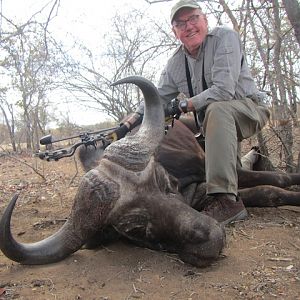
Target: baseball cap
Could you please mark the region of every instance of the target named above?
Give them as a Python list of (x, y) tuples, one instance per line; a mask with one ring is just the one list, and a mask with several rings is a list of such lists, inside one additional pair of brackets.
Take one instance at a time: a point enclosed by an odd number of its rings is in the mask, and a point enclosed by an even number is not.
[(185, 7), (190, 8), (194, 8), (194, 9), (198, 8), (201, 9), (200, 5), (195, 1), (193, 0), (180, 0), (172, 7), (171, 12), (170, 18), (171, 20), (171, 24), (173, 20), (175, 15), (180, 9)]

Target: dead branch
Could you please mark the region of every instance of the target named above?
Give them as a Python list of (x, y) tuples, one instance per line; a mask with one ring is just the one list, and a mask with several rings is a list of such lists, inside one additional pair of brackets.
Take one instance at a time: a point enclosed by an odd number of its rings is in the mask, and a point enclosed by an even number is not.
[(25, 161), (21, 159), (20, 159), (15, 156), (11, 154), (1, 146), (0, 147), (1, 149), (5, 154), (7, 156), (13, 160), (14, 160), (22, 164), (27, 166), (28, 167), (32, 170), (38, 175), (46, 182), (46, 179), (44, 175), (37, 170), (38, 169), (29, 164)]
[(71, 179), (69, 183), (69, 187), (70, 187), (72, 183), (73, 183), (75, 178), (77, 177), (78, 173), (78, 167), (76, 157), (74, 156), (73, 158), (76, 172), (75, 173)]

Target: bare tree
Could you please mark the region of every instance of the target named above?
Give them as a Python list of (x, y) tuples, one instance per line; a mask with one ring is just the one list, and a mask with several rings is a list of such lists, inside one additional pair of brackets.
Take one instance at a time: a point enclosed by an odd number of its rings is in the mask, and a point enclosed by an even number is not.
[[(57, 56), (60, 51), (55, 42), (49, 35), (47, 29), (50, 22), (57, 14), (60, 2), (59, 0), (50, 0), (47, 4), (38, 11), (33, 13), (23, 24), (16, 24), (4, 15), (1, 7), (0, 18), (1, 22), (0, 39), (0, 46), (1, 52), (0, 63), (0, 67), (5, 80), (2, 81), (6, 88), (1, 90), (1, 111), (7, 126), (12, 144), (15, 151), (15, 131), (16, 115), (15, 111), (21, 111), (22, 115), (22, 120), (25, 126), (27, 148), (31, 149), (34, 142), (34, 135), (37, 142), (38, 139), (38, 130), (43, 131), (46, 120), (48, 120), (45, 108), (47, 107), (46, 91), (53, 89), (53, 78), (58, 74), (57, 70), (61, 68), (63, 64), (57, 60)], [(12, 89), (20, 94), (16, 98), (15, 94), (12, 99), (8, 99), (4, 94)], [(35, 17), (42, 13), (46, 15), (46, 19), (43, 23), (35, 21)], [(49, 53), (49, 42), (51, 47), (51, 53)]]
[(1, 67), (4, 73), (10, 80), (10, 88), (17, 92), (19, 98), (14, 100), (14, 102), (22, 113), (22, 117), (26, 131), (26, 139), (27, 149), (32, 149), (33, 145), (37, 145), (38, 136), (37, 131), (41, 124), (39, 121), (40, 117), (39, 113), (44, 112), (47, 105), (46, 93), (58, 87), (58, 78), (61, 73), (62, 68), (65, 68), (67, 64), (64, 57), (62, 57), (59, 47), (53, 39), (48, 35), (47, 43), (45, 43), (45, 33), (43, 24), (32, 22), (25, 26), (14, 25), (14, 29), (20, 34), (12, 35), (8, 38), (4, 39), (0, 44), (2, 57)]
[(15, 120), (14, 109), (13, 105), (9, 103), (6, 99), (5, 95), (5, 91), (1, 90), (3, 91), (0, 91), (0, 109), (4, 118), (7, 130), (9, 134), (10, 142), (12, 146), (12, 149), (15, 153), (17, 150), (16, 144), (15, 129)]
[(154, 81), (157, 79), (157, 70), (161, 68), (160, 62), (163, 56), (172, 49), (176, 46), (176, 41), (172, 36), (168, 27), (169, 33), (162, 25), (155, 23), (156, 21), (147, 19), (143, 13), (139, 11), (133, 11), (127, 15), (116, 15), (113, 20), (112, 30), (107, 38), (106, 49), (101, 57), (101, 61), (96, 61), (90, 51), (86, 49), (90, 61), (89, 65), (83, 65), (79, 61), (80, 68), (76, 74), (72, 76), (73, 81), (69, 82), (71, 91), (78, 91), (82, 93), (80, 101), (93, 107), (97, 107), (101, 111), (112, 117), (114, 120), (119, 121), (126, 115), (134, 110), (141, 98), (139, 89), (133, 86), (131, 87), (122, 85), (112, 89), (111, 84), (115, 81), (123, 77), (130, 75), (142, 75)]
[(295, 35), (299, 45), (300, 45), (300, 6), (299, 1), (295, 0), (282, 0), (289, 19), (294, 29)]

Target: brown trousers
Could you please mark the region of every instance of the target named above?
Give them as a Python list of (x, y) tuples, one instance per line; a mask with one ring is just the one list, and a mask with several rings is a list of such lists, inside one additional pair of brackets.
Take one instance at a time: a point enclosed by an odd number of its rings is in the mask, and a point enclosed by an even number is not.
[(258, 105), (250, 99), (247, 98), (242, 100), (237, 100), (214, 102), (207, 107), (203, 124), (203, 128), (205, 136), (206, 170), (207, 194), (222, 193), (229, 193), (237, 195), (238, 186), (237, 169), (237, 165), (239, 161), (239, 142), (256, 134), (265, 126), (269, 119), (270, 114), (268, 109), (264, 106)]

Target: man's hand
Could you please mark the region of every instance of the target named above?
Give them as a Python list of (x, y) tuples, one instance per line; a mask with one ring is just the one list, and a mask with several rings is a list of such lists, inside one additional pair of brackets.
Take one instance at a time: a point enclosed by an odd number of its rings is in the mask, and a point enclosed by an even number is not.
[(179, 103), (180, 101), (176, 98), (174, 99), (172, 99), (167, 105), (165, 109), (165, 115), (166, 117), (170, 116), (174, 117), (178, 119), (180, 117), (181, 111), (179, 108)]
[(181, 99), (180, 100), (176, 98), (169, 102), (165, 110), (165, 116), (171, 116), (176, 118), (177, 119), (179, 118), (182, 112), (184, 113), (188, 113), (186, 112), (190, 111), (189, 104), (187, 98)]

